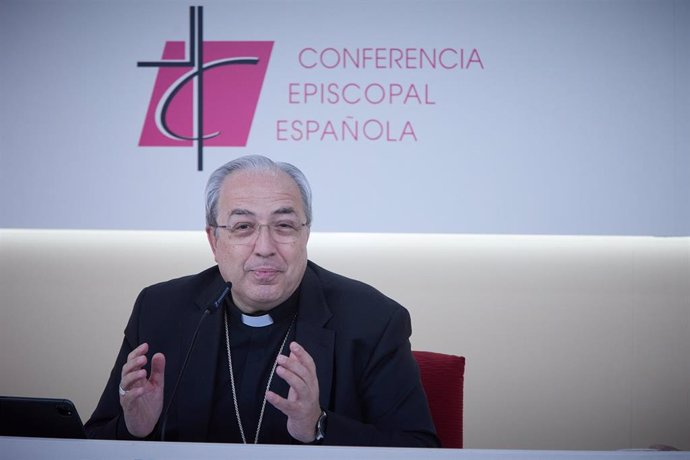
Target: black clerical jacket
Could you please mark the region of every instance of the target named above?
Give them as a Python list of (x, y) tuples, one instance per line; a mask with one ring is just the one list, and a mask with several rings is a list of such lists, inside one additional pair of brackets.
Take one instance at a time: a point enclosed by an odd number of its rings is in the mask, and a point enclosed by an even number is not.
[[(366, 284), (330, 272), (309, 261), (301, 284), (295, 338), (315, 360), (320, 390), (320, 405), (329, 413), (324, 445), (394, 446), (439, 446), (409, 340), (411, 329), (410, 315), (405, 308)], [(216, 266), (198, 274), (150, 286), (141, 292), (134, 306), (117, 359), (97, 407), (85, 426), (89, 437), (105, 439), (133, 439), (127, 431), (119, 402), (118, 389), (122, 367), (129, 353), (142, 342), (149, 342), (149, 358), (158, 351), (166, 355), (165, 383), (165, 405), (169, 399), (187, 349), (202, 312), (225, 284)], [(211, 417), (218, 353), (224, 353), (222, 337), (223, 315), (218, 313), (205, 318), (167, 420), (166, 440), (205, 442)], [(150, 438), (160, 438), (158, 426)]]

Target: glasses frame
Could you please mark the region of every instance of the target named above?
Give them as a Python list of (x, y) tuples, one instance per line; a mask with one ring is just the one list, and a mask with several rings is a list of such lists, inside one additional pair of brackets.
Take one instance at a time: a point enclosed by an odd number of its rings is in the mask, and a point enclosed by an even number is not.
[(229, 236), (228, 238), (231, 244), (236, 245), (243, 245), (243, 246), (255, 244), (258, 239), (261, 232), (261, 227), (266, 227), (270, 238), (276, 244), (292, 244), (298, 241), (300, 235), (303, 228), (308, 226), (307, 222), (299, 223), (296, 229), (297, 232), (296, 237), (293, 241), (278, 241), (276, 238), (272, 226), (273, 226), (279, 223), (273, 223), (255, 224), (255, 229), (253, 233), (246, 242), (238, 242), (233, 238), (232, 227), (231, 225), (211, 225), (212, 228), (227, 230)]

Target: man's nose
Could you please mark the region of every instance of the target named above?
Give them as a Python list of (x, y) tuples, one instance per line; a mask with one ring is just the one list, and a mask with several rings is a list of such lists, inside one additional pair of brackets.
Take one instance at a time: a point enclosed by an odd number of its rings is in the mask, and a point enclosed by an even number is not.
[(258, 226), (256, 239), (254, 245), (254, 252), (259, 255), (268, 256), (274, 254), (276, 248), (276, 244), (271, 233), (270, 225), (266, 224), (262, 224)]

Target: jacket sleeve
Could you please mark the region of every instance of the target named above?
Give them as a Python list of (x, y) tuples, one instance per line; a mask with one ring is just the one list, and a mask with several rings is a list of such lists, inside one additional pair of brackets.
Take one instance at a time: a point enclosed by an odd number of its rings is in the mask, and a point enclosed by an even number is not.
[(355, 389), (358, 393), (361, 415), (360, 419), (349, 417), (337, 411), (327, 411), (327, 427), (323, 444), (334, 445), (384, 446), (393, 447), (440, 447), (425, 394), (422, 386), (418, 367), (411, 350), (409, 339), (411, 332), (411, 321), (407, 309), (400, 307), (395, 309), (381, 335), (374, 344)]
[(137, 299), (125, 330), (123, 341), (106, 385), (95, 410), (85, 425), (85, 430), (89, 438), (98, 439), (116, 439), (129, 440), (140, 439), (133, 436), (127, 430), (119, 400), (118, 388), (120, 381), (122, 368), (126, 361), (128, 355), (138, 344), (138, 318), (145, 295), (145, 290), (140, 293)]

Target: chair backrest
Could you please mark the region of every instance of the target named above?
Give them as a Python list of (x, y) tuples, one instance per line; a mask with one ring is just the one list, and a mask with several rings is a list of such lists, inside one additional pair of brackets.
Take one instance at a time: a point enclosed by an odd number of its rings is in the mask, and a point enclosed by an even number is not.
[(428, 400), (432, 417), (443, 448), (463, 448), (463, 398), (465, 358), (458, 356), (440, 353), (424, 351), (412, 351), (420, 369), (422, 383)]

